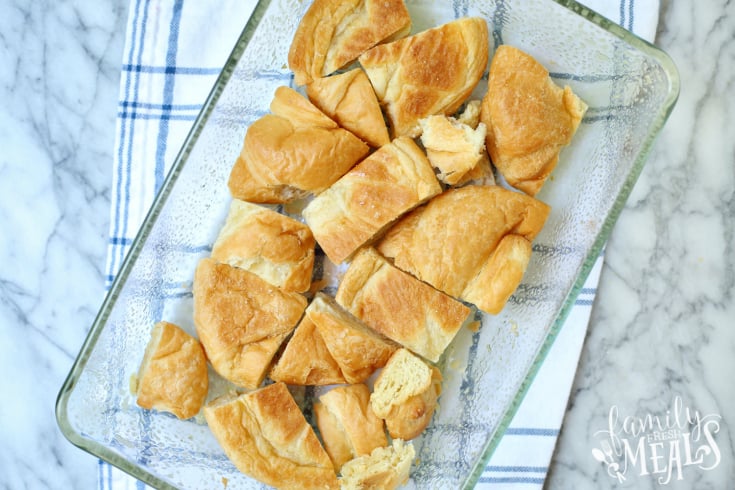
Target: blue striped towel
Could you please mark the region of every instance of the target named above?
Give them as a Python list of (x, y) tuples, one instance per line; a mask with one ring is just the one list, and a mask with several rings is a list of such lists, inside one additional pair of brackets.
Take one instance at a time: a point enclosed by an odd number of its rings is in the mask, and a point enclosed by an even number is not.
[[(255, 4), (255, 0), (220, 0), (216, 2), (184, 2), (180, 0), (131, 0), (123, 60), (113, 166), (111, 219), (108, 258), (106, 268), (108, 286), (118, 270), (164, 178)], [(542, 487), (560, 429), (588, 323), (602, 264), (601, 256), (593, 269), (567, 321), (480, 480), (478, 488), (538, 489)], [(649, 41), (655, 36), (659, 10), (659, 0), (585, 0), (585, 4)], [(106, 463), (99, 462), (99, 488), (106, 490), (142, 489), (145, 485)], [(546, 409), (540, 412), (534, 408), (543, 405)]]

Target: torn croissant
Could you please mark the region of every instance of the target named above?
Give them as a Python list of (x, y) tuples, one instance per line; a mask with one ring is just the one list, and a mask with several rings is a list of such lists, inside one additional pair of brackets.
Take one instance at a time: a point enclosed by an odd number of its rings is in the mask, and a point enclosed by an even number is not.
[(531, 254), (531, 242), (541, 230), (550, 210), (549, 206), (527, 195), (495, 186), (470, 186), (446, 191), (410, 213), (393, 226), (377, 245), (379, 251), (394, 262), (396, 267), (408, 272), (449, 295), (474, 303), (479, 309), (492, 314), (498, 313), (520, 282)]
[(293, 39), (288, 56), (289, 67), (294, 73), (296, 85), (303, 85), (321, 77), (326, 76), (355, 60), (358, 56), (378, 43), (397, 39), (408, 34), (411, 26), (411, 19), (403, 0), (314, 0), (299, 24)]
[(364, 71), (358, 68), (340, 74), (314, 80), (306, 86), (307, 96), (318, 108), (344, 128), (352, 132), (371, 146), (377, 148), (390, 142), (388, 131), (376, 96), (371, 84)]
[(486, 20), (479, 18), (463, 18), (394, 42), (377, 46), (360, 56), (359, 61), (369, 78), (390, 122), (393, 137), (403, 136), (416, 137), (420, 134), (419, 120), (433, 114), (451, 114), (455, 112), (475, 88), (486, 68), (488, 59), (488, 30)]
[(289, 87), (278, 87), (271, 103), (271, 113), (255, 121), (247, 130), (241, 152), (230, 174), (228, 185), (233, 198), (260, 203), (285, 203), (326, 189), (369, 152), (369, 147), (352, 133), (340, 127), (304, 97)]
[(488, 84), (488, 91), (482, 102), (481, 119), (487, 126), (487, 148), (493, 163), (509, 184), (532, 196), (538, 193), (557, 163), (561, 149), (569, 144), (578, 127), (587, 108), (586, 104), (567, 87), (561, 88), (552, 81), (547, 70), (531, 56), (514, 47), (501, 44), (496, 51), (491, 63)]
[(338, 489), (339, 485), (331, 460), (285, 385), (281, 383), (275, 383), (257, 390), (234, 397), (223, 397), (207, 405), (203, 410), (208, 426), (230, 460), (242, 472), (260, 481), (278, 488), (321, 489)]

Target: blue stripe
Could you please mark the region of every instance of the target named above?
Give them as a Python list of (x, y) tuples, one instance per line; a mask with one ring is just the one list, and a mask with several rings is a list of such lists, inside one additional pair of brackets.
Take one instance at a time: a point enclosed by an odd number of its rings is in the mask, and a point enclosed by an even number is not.
[(595, 300), (589, 300), (579, 299), (575, 301), (575, 305), (582, 306), (592, 306), (594, 301)]
[(104, 481), (103, 477), (104, 473), (104, 464), (102, 460), (98, 460), (98, 486), (100, 489), (104, 488)]
[(624, 0), (620, 2), (620, 9), (619, 13), (620, 17), (620, 25), (625, 28), (625, 13), (626, 15), (625, 6), (625, 0)]
[(512, 435), (535, 436), (558, 436), (560, 430), (556, 429), (530, 428), (518, 427), (520, 428), (509, 428), (506, 430), (505, 435)]
[(614, 81), (623, 78), (623, 75), (619, 74), (601, 74), (577, 75), (572, 73), (560, 72), (550, 72), (549, 76), (554, 79), (563, 80), (571, 80), (581, 82), (594, 83), (608, 81)]
[(161, 283), (161, 289), (165, 290), (169, 290), (173, 289), (176, 290), (189, 288), (187, 289), (191, 290), (191, 286), (185, 286), (185, 284), (190, 283), (190, 280), (182, 280), (178, 281), (170, 281)]
[(629, 0), (629, 8), (628, 21), (628, 25), (627, 23), (628, 30), (633, 30), (634, 16), (634, 0)]
[[(163, 294), (159, 297), (164, 300), (174, 299), (193, 298), (193, 293), (191, 292), (180, 292), (178, 293), (173, 293)], [(160, 318), (160, 315), (156, 316)]]
[(611, 114), (603, 114), (605, 115), (593, 116), (585, 116), (582, 121), (583, 123), (588, 124), (589, 124), (600, 121), (606, 121), (613, 120), (618, 118), (618, 116)]
[[(172, 65), (160, 66), (122, 64), (122, 70), (133, 73), (159, 74), (174, 75), (219, 75), (222, 70), (222, 67), (214, 68), (181, 67)], [(253, 75), (254, 78), (268, 80), (288, 80), (293, 78), (293, 72), (289, 71), (256, 71)]]
[[(175, 115), (167, 113), (161, 114), (146, 114), (134, 112), (130, 113), (124, 112), (118, 112), (117, 117), (124, 119), (137, 120), (155, 120), (153, 119), (164, 121), (195, 121), (199, 114), (187, 115)], [(159, 185), (157, 180), (156, 187), (158, 191)], [(158, 158), (158, 150), (157, 152), (157, 160)], [(158, 170), (158, 165), (155, 169)], [(163, 112), (169, 112), (168, 110)], [(165, 143), (163, 145), (165, 148)]]
[[(212, 246), (207, 244), (203, 245), (187, 245), (177, 245), (174, 249), (181, 252), (186, 253), (194, 253), (194, 254), (206, 252), (211, 252)], [(108, 243), (113, 245), (117, 245), (128, 246), (133, 243), (133, 239), (125, 237), (108, 237)]]
[(125, 108), (133, 108), (155, 110), (180, 110), (182, 111), (187, 110), (198, 111), (202, 109), (202, 104), (161, 104), (147, 103), (135, 101), (119, 101), (118, 106)]
[(506, 6), (504, 0), (498, 0), (494, 3), (496, 3), (492, 21), (493, 26), (493, 30), (492, 34), (494, 43), (496, 47), (504, 44), (503, 40), (502, 31), (503, 25), (505, 21), (507, 13), (506, 10)]
[(508, 483), (531, 484), (543, 484), (546, 478), (528, 477), (481, 477), (479, 480), (480, 483)]
[(126, 246), (131, 244), (133, 240), (129, 238), (119, 237), (109, 237), (108, 242), (109, 244), (114, 245), (121, 245)]
[(453, 3), (454, 18), (456, 19), (467, 16), (468, 11), (469, 7), (467, 0), (454, 0)]
[(484, 471), (492, 472), (529, 473), (545, 473), (548, 471), (548, 467), (542, 466), (487, 466)]
[[(120, 210), (122, 186), (123, 174), (123, 152), (126, 129), (125, 121), (121, 121), (121, 134), (118, 152), (118, 160), (116, 194), (115, 211), (113, 221), (113, 236), (119, 235), (119, 227), (121, 223), (120, 216)], [(131, 39), (131, 46), (128, 58), (132, 62), (135, 45), (137, 26), (140, 7), (140, 1), (136, 1), (133, 17), (133, 23)], [(115, 258), (116, 254), (111, 254), (109, 274), (115, 274), (117, 270)], [(125, 99), (129, 98), (130, 92), (130, 76), (125, 76)]]
[[(155, 164), (155, 187), (156, 193), (160, 188), (164, 179), (165, 165), (165, 158), (169, 128), (167, 115), (170, 111), (164, 110), (159, 127), (158, 144), (157, 144)], [(166, 57), (166, 65), (172, 67), (176, 67), (176, 57), (178, 45), (179, 24), (180, 24), (183, 0), (177, 0), (174, 4), (169, 36), (168, 43), (168, 49)], [(169, 73), (167, 70), (164, 83), (163, 96), (164, 105), (171, 106), (173, 99), (173, 93), (175, 82), (175, 77), (173, 72)]]
[[(171, 114), (149, 114), (134, 112), (130, 113), (124, 112), (118, 112), (117, 117), (122, 119), (131, 120), (150, 120), (165, 119), (173, 121), (195, 121), (199, 115), (199, 113), (195, 114), (185, 115), (181, 114), (177, 115)], [(253, 122), (269, 112), (265, 111), (257, 111), (249, 114), (247, 118), (231, 119), (231, 121), (235, 122), (239, 125), (246, 127), (250, 126)], [(605, 116), (612, 118), (613, 116)]]
[(171, 75), (218, 75), (222, 69), (221, 67), (213, 68), (186, 67), (178, 67), (174, 65), (159, 66), (143, 65), (139, 63), (134, 65), (129, 63), (122, 65), (122, 70), (127, 72), (140, 73), (162, 74)]
[(581, 293), (582, 294), (596, 294), (596, 292), (597, 288), (582, 288)]
[[(130, 204), (131, 169), (133, 158), (134, 134), (134, 125), (131, 123), (128, 138), (128, 145), (127, 160), (125, 163), (126, 174), (128, 178), (125, 185), (125, 191), (123, 205), (123, 224), (121, 233), (114, 236), (127, 236), (129, 202)], [(148, 0), (146, 0), (146, 4), (141, 25), (140, 41), (140, 45), (138, 53), (138, 63), (142, 59), (148, 16)], [(135, 79), (132, 98), (137, 99), (140, 85), (140, 78), (138, 75)], [(125, 249), (121, 248), (118, 256), (119, 260), (118, 264), (121, 264), (124, 258)], [(118, 267), (115, 267), (114, 273), (116, 274)]]

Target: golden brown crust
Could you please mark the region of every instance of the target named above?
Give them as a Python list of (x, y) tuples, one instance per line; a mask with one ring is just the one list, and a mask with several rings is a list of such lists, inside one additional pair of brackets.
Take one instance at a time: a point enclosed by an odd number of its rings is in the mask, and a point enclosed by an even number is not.
[(315, 0), (305, 14), (296, 30), (288, 55), (289, 68), (294, 72), (296, 85), (302, 85), (329, 74), (353, 61), (366, 50), (381, 42), (398, 38), (407, 34), (410, 30), (411, 20), (403, 0)]
[(433, 362), (437, 361), (470, 313), (470, 309), (461, 303), (393, 266), (370, 247), (357, 253), (341, 282), (336, 295), (337, 302), (373, 329)]
[(321, 248), (333, 263), (338, 264), (350, 257), (358, 248), (376, 237), (384, 228), (403, 214), (431, 197), (440, 193), (441, 188), (424, 153), (410, 138), (402, 137), (382, 147), (358, 164), (328, 189), (318, 196), (304, 209), (303, 214)]
[(488, 61), (488, 31), (486, 21), (479, 18), (463, 18), (394, 42), (377, 46), (368, 51), (359, 58), (390, 121), (393, 137), (404, 135), (414, 137), (420, 134), (419, 120), (433, 114), (449, 115), (455, 112), (470, 94), (481, 78)]
[(332, 463), (283, 382), (275, 383), (259, 390), (251, 392), (230, 400), (217, 400), (204, 408), (204, 414), (210, 429), (228, 457), (240, 471), (260, 481), (281, 489), (339, 489)]
[(320, 385), (341, 384), (346, 382), (339, 365), (330, 353), (314, 323), (307, 314), (302, 319), (280, 358), (270, 373), (270, 377), (275, 381), (281, 381), (291, 385)]
[[(496, 186), (468, 186), (449, 190), (431, 200), (402, 219), (391, 228), (377, 246), (385, 256), (393, 259), (395, 266), (410, 273), (451, 296), (464, 299), (468, 296), (475, 300), (478, 307), (498, 304), (500, 298), (495, 295), (497, 291), (516, 290), (518, 274), (502, 275), (495, 279), (499, 283), (494, 285), (489, 277), (476, 283), (470, 290), (471, 294), (465, 295), (465, 290), (491, 259), (498, 260), (500, 256), (493, 259), (493, 254), (504, 236), (517, 235), (530, 243), (543, 227), (550, 209), (547, 205), (531, 197)], [(495, 305), (489, 309), (496, 311)]]
[(319, 397), (319, 402), (314, 404), (314, 410), (317, 417), (317, 423), (326, 449), (337, 471), (348, 461), (356, 457), (370, 454), (375, 448), (387, 446), (388, 442), (382, 420), (375, 415), (370, 406), (370, 390), (365, 384), (353, 384), (346, 386), (340, 386), (333, 389)]
[(547, 70), (531, 56), (514, 47), (501, 44), (496, 51), (490, 68), (487, 94), (483, 100), (480, 119), (488, 126), (487, 147), (493, 162), (509, 184), (533, 196), (539, 191), (557, 163), (561, 149), (569, 144), (581, 121), (587, 107), (567, 86), (563, 89), (552, 81)]
[(310, 229), (304, 224), (296, 220), (264, 207), (235, 199), (231, 204), (227, 218), (213, 246), (211, 257), (216, 261), (245, 269), (254, 273), (266, 281), (287, 291), (306, 292), (310, 289), (314, 260), (315, 241)]
[(389, 447), (376, 448), (370, 455), (356, 458), (344, 464), (341, 471), (340, 485), (342, 490), (393, 490), (408, 482), (411, 464), (415, 456), (415, 451), (412, 444), (399, 439), (394, 439)]
[(346, 382), (351, 384), (364, 382), (374, 372), (379, 368), (383, 367), (398, 346), (394, 343), (366, 326), (358, 319), (346, 311), (332, 299), (318, 292), (307, 310), (308, 317), (314, 322), (319, 333), (330, 353), (339, 366)]
[(208, 388), (208, 376), (205, 354), (199, 342), (176, 325), (166, 322), (159, 322), (153, 328), (147, 348), (137, 376), (137, 403), (141, 408), (170, 412), (180, 419), (187, 419), (197, 414), (205, 401)]
[(491, 314), (498, 314), (502, 309), (521, 281), (530, 260), (532, 252), (531, 242), (522, 236), (510, 234), (503, 237), (489, 259), (484, 263), (476, 276), (470, 281), (462, 292), (461, 297), (467, 301), (474, 304), (481, 310)]
[(322, 402), (315, 402), (313, 406), (313, 410), (323, 445), (333, 464), (334, 468), (337, 473), (343, 464), (353, 458), (351, 445), (345, 431), (336, 415), (329, 410)]
[[(243, 345), (241, 349), (215, 354), (220, 371), (228, 373), (226, 377), (238, 385), (252, 390), (260, 387), (270, 369), (273, 358), (283, 342), (289, 336), (290, 330)], [(213, 365), (215, 361), (211, 361)]]
[[(252, 370), (256, 366), (243, 366), (241, 361), (252, 355), (268, 362), (258, 370), (267, 369), (272, 356), (281, 341), (297, 324), (306, 306), (306, 300), (301, 294), (285, 292), (245, 270), (218, 263), (209, 258), (204, 258), (199, 263), (195, 272), (193, 289), (194, 301), (194, 320), (199, 338), (213, 367), (219, 374), (238, 385), (252, 386)], [(267, 342), (256, 347), (248, 345), (271, 337), (271, 343)]]
[(350, 131), (373, 147), (379, 147), (390, 142), (388, 131), (376, 96), (371, 84), (364, 71), (358, 68), (341, 74), (315, 80), (306, 86), (306, 91), (309, 98), (314, 105), (344, 128)]
[(247, 130), (241, 152), (230, 174), (228, 185), (233, 197), (247, 201), (263, 203), (281, 203), (322, 191), (338, 179), (369, 151), (369, 147), (353, 134), (339, 126), (320, 111), (304, 97), (288, 87), (278, 87), (271, 105), (272, 114), (268, 114), (255, 121)]

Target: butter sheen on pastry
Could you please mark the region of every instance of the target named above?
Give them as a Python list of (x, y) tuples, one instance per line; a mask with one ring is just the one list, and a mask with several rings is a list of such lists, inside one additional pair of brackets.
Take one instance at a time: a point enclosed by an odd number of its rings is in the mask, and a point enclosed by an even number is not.
[(271, 112), (252, 123), (246, 133), (241, 152), (230, 174), (228, 186), (233, 197), (241, 200), (260, 203), (282, 203), (289, 202), (326, 189), (368, 153), (369, 147), (352, 133), (340, 127), (305, 98), (292, 89), (282, 86), (277, 89), (271, 104)]
[(490, 66), (488, 89), (481, 106), (481, 119), (487, 126), (487, 149), (494, 164), (510, 185), (532, 196), (537, 194), (557, 164), (561, 149), (570, 143), (588, 106), (567, 87), (558, 87), (549, 76), (549, 71), (531, 56), (513, 46), (501, 45), (497, 49)]
[(486, 20), (479, 18), (463, 18), (394, 42), (376, 46), (359, 57), (359, 61), (369, 78), (390, 122), (393, 137), (403, 136), (416, 137), (420, 134), (419, 120), (430, 115), (439, 114), (452, 115), (468, 97), (480, 80), (488, 62), (488, 30)]
[(529, 196), (497, 186), (469, 186), (448, 190), (407, 215), (391, 227), (376, 247), (384, 255), (393, 260), (394, 265), (451, 296), (471, 302), (487, 313), (498, 313), (520, 282), (531, 254), (531, 243), (542, 228), (550, 211), (549, 206)]
[(297, 27), (288, 55), (288, 66), (294, 73), (296, 85), (303, 85), (321, 77), (326, 76), (355, 60), (362, 53), (380, 42), (397, 39), (408, 34), (411, 26), (411, 19), (403, 0), (315, 0), (311, 5)]
[(262, 482), (280, 489), (322, 489), (335, 490), (339, 488), (333, 464), (284, 383), (274, 383), (258, 390), (237, 396), (218, 399), (207, 405), (203, 410), (208, 426), (230, 460), (242, 472)]

